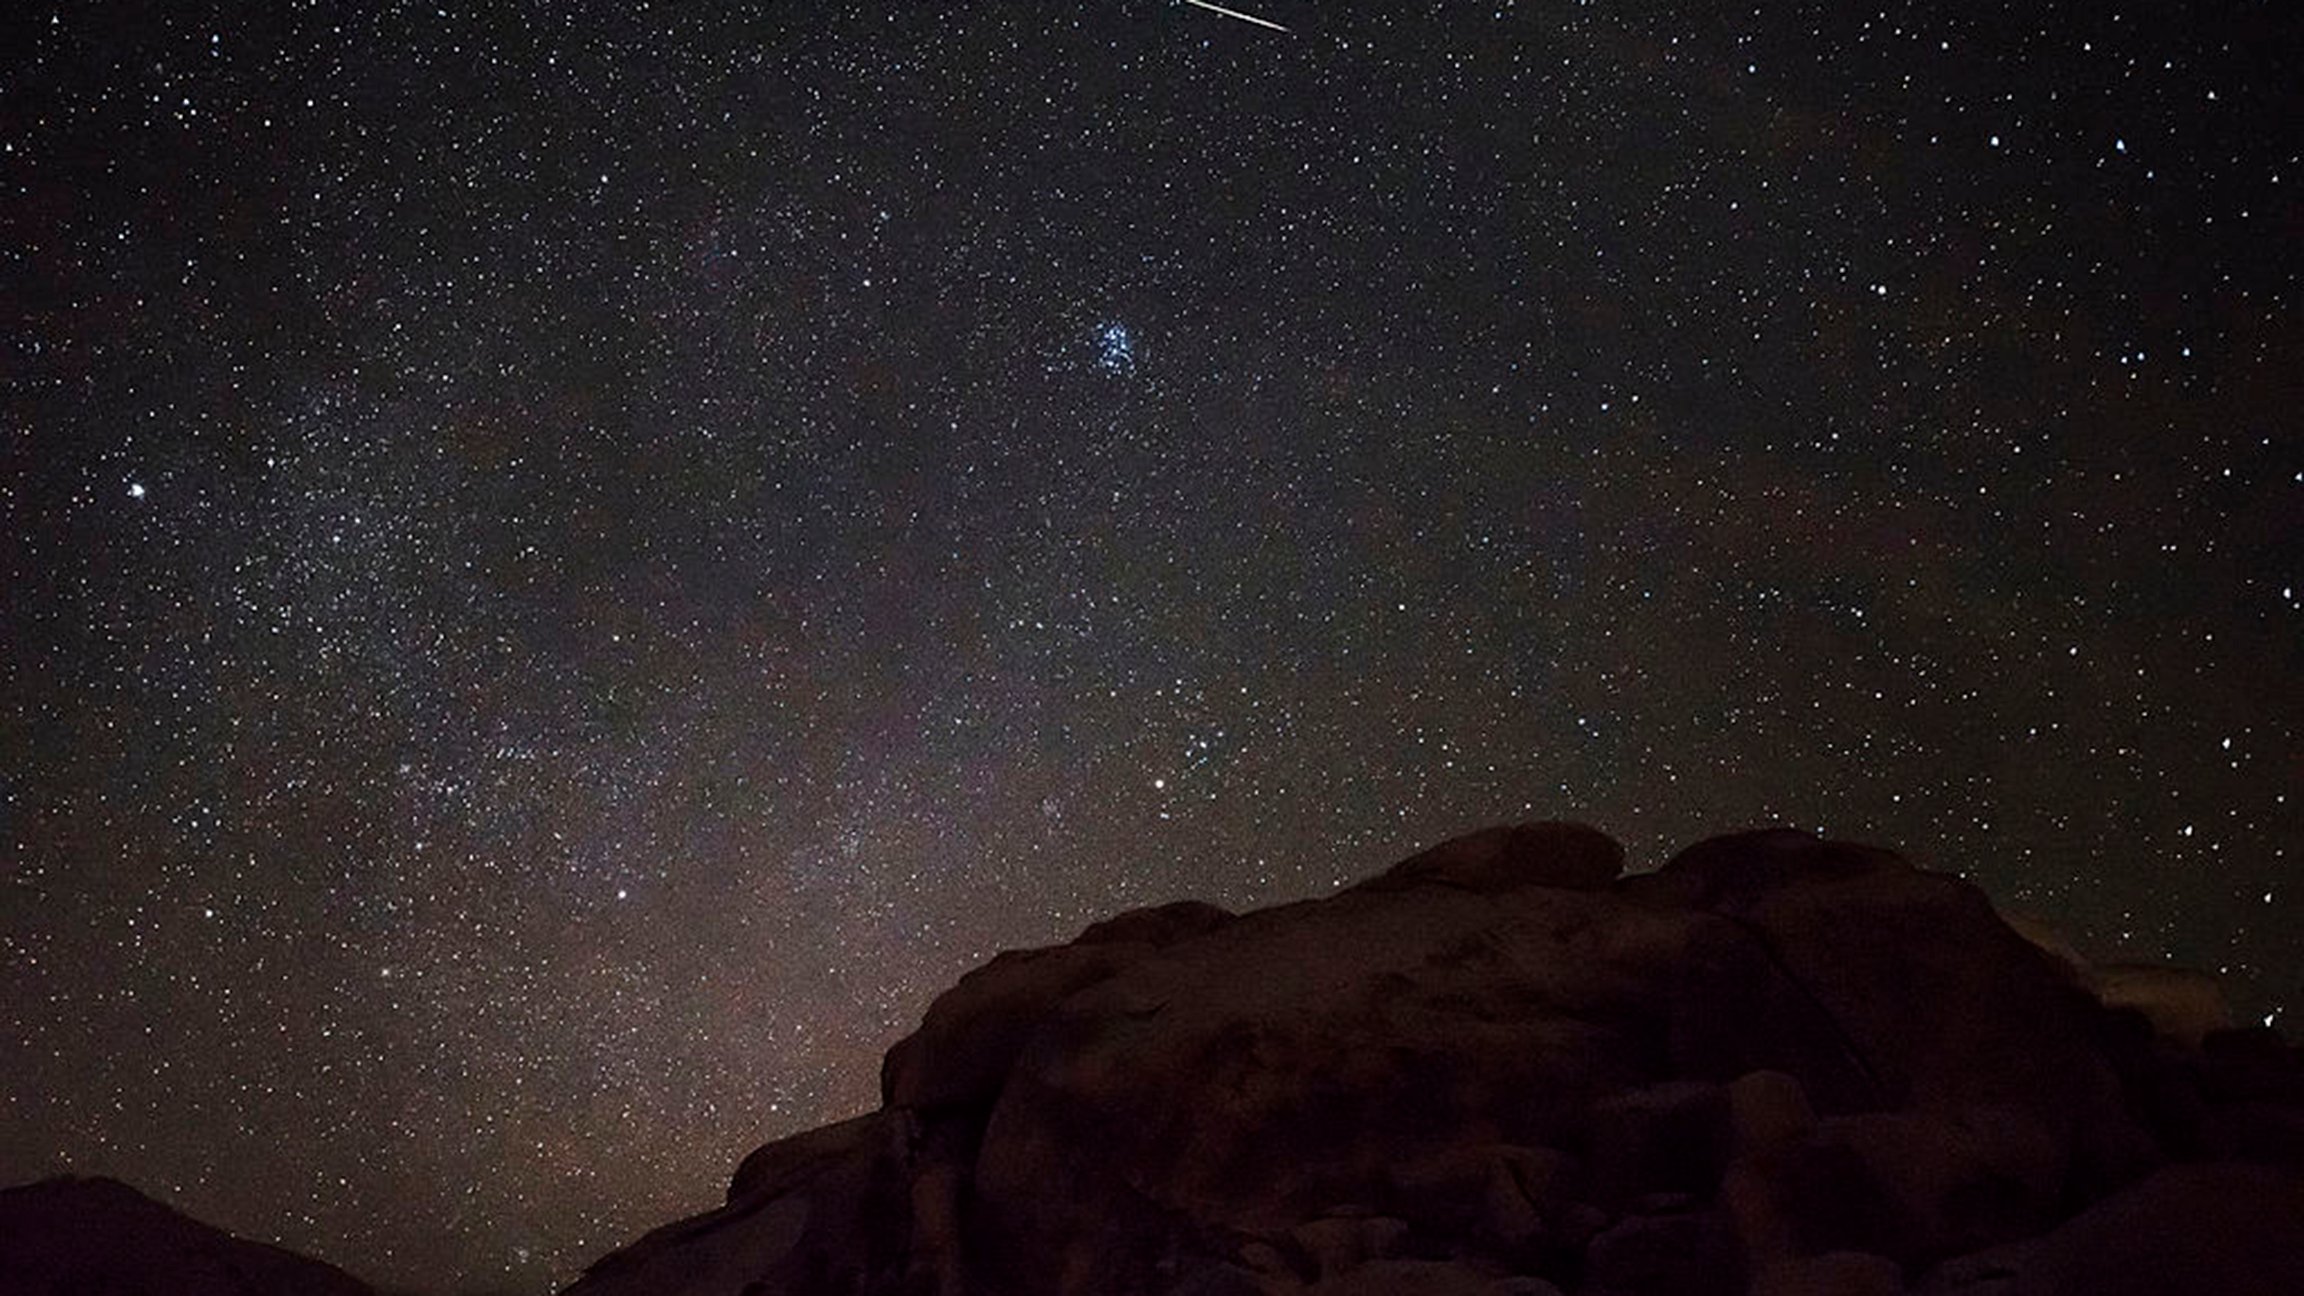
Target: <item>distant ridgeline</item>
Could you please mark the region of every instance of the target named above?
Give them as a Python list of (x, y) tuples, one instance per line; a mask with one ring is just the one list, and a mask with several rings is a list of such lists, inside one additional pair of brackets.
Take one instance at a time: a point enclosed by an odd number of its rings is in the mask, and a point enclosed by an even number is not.
[(112, 1179), (58, 1178), (0, 1191), (0, 1296), (376, 1296), (366, 1284), (326, 1264), (277, 1247), (243, 1240), (183, 1215)]
[(1772, 830), (1703, 841), (1653, 873), (1626, 876), (1618, 844), (1579, 824), (1535, 823), (1458, 837), (1335, 896), (1237, 915), (1193, 901), (1136, 911), (1094, 925), (1066, 946), (1002, 954), (962, 979), (884, 1059), (880, 1111), (764, 1146), (742, 1162), (721, 1208), (659, 1229), (598, 1262), (567, 1296), (1283, 1296), (1734, 1296), (1883, 1296), (1905, 1292), (1995, 1296), (2293, 1296), (2304, 1291), (2304, 1057), (2268, 1029), (2231, 1030), (2212, 980), (2166, 969), (2093, 969), (2044, 932), (2006, 920), (1975, 887), (1878, 849)]

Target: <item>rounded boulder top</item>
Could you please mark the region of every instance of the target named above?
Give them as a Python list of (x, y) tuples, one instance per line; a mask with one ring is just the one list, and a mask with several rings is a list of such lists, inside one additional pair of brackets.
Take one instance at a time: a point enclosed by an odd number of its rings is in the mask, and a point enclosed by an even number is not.
[(1420, 885), (1438, 885), (1489, 894), (1531, 887), (1584, 891), (1604, 890), (1625, 871), (1625, 852), (1618, 842), (1589, 825), (1567, 821), (1538, 821), (1491, 827), (1453, 838), (1399, 863), (1361, 886), (1375, 890), (1391, 890)]
[(1693, 844), (1672, 857), (1656, 874), (1662, 882), (1692, 892), (1684, 899), (1707, 908), (1736, 908), (1787, 887), (1811, 882), (1839, 880), (1881, 873), (1913, 873), (1913, 865), (1898, 854), (1878, 847), (1824, 839), (1802, 830), (1778, 827), (1717, 836)]

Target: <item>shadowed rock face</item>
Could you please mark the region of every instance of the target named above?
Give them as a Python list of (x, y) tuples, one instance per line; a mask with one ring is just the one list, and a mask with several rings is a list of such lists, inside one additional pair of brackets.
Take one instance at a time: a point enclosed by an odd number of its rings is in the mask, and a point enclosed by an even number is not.
[(0, 1191), (0, 1296), (375, 1296), (369, 1286), (331, 1266), (276, 1247), (242, 1240), (178, 1213), (111, 1179), (60, 1178)]
[[(764, 1147), (744, 1162), (721, 1210), (661, 1229), (597, 1265), (570, 1295), (769, 1296), (782, 1293), (1080, 1296), (1401, 1293), (1646, 1296), (1758, 1293), (2079, 1293), (2119, 1268), (2122, 1246), (2304, 1255), (2304, 1212), (2216, 1210), (2220, 1193), (2284, 1202), (2304, 1184), (2304, 1064), (2269, 1032), (2157, 1034), (2145, 1014), (2105, 1007), (2089, 973), (2010, 929), (1975, 888), (1882, 851), (1779, 830), (1711, 839), (1650, 874), (1624, 877), (1622, 850), (1591, 828), (1549, 822), (1486, 830), (1440, 845), (1336, 896), (1236, 916), (1189, 902), (1115, 917), (1066, 946), (1000, 955), (941, 997), (885, 1062), (880, 1112)], [(2203, 1262), (2149, 1268), (2165, 1293), (2224, 1292), (2231, 1272)]]

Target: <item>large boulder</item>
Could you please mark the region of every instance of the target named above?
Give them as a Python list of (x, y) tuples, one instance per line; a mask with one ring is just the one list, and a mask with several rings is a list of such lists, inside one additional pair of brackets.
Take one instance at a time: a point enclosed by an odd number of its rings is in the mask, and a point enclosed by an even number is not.
[(120, 1182), (102, 1178), (57, 1178), (0, 1191), (0, 1296), (374, 1296), (370, 1286), (332, 1266), (278, 1247), (240, 1239), (166, 1207)]
[(1580, 1140), (1593, 1101), (1651, 1079), (1661, 1066), (1676, 954), (1707, 915), (1654, 913), (1604, 893), (1532, 888), (1490, 894), (1448, 886), (1358, 892), (1252, 915), (1068, 998), (1020, 1056), (985, 1132), (974, 1183), (980, 1221), (991, 1255), (1032, 1258), (1032, 1268), (999, 1275), (1019, 1291), (1143, 1292), (1161, 1257), (1206, 1232), (1276, 1229), (1382, 1192), (1388, 1167), (1464, 1143), (1563, 1146)]
[[(933, 1004), (919, 1031), (889, 1052), (879, 1114), (772, 1145), (746, 1160), (722, 1209), (660, 1231), (600, 1265), (576, 1292), (668, 1296), (1290, 1296), (1398, 1292), (1636, 1296), (1898, 1292), (1904, 1278), (1961, 1255), (1996, 1256), (2177, 1157), (2304, 1144), (2304, 1066), (2278, 1038), (2242, 1032), (2154, 1034), (2152, 1018), (2098, 1001), (2093, 972), (2010, 929), (1976, 888), (1879, 850), (1777, 829), (1701, 842), (1653, 873), (1624, 876), (1622, 850), (1588, 827), (1544, 822), (1462, 836), (1330, 897), (1235, 916), (1190, 902), (1121, 915), (1064, 946), (1001, 955)], [(2147, 1194), (2132, 1211), (2193, 1210)]]

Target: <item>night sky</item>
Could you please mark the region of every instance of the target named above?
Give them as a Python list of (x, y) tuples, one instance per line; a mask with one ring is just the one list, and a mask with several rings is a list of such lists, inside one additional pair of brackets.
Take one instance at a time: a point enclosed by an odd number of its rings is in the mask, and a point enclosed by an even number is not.
[(709, 1205), (753, 1145), (874, 1104), (878, 1056), (966, 966), (1129, 906), (1195, 894), (1237, 907), (1318, 894), (1459, 830), (1518, 817), (1588, 819), (1649, 866), (1698, 836), (1778, 820), (1898, 847), (2064, 929), (2090, 953), (2224, 968), (2246, 1020), (2304, 1003), (2304, 284), (2304, 48), (2290, 4), (1953, 6), (1237, 3), (1285, 32), (1185, 4), (279, 4), (19, 7), (0, 35), (0, 1178), (114, 1173), (207, 1220), (424, 1291), (539, 1290), (646, 1227)]

